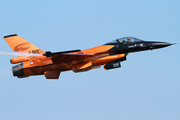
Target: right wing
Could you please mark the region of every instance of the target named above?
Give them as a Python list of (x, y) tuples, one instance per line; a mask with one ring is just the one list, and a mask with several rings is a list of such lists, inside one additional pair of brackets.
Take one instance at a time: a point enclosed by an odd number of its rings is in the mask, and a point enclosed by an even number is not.
[(74, 54), (62, 53), (64, 54), (52, 55), (51, 57), (51, 61), (52, 59), (53, 63), (59, 63), (61, 61), (65, 62), (66, 61), (70, 61), (74, 60), (81, 59), (89, 57), (92, 57), (94, 55), (90, 54)]

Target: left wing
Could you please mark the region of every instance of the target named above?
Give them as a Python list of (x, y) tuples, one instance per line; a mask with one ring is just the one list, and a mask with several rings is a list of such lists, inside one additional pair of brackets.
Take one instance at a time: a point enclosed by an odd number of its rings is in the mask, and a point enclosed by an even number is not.
[(91, 57), (94, 55), (92, 54), (84, 54), (80, 51), (82, 50), (73, 50), (69, 51), (57, 52), (52, 53), (50, 52), (46, 52), (46, 54), (43, 54), (43, 56), (50, 57), (53, 63), (58, 63), (62, 61), (64, 62), (74, 60), (81, 59), (89, 57)]

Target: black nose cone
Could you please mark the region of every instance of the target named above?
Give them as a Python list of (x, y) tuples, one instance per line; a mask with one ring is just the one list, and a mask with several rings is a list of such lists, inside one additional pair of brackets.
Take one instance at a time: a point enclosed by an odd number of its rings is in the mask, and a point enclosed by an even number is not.
[(161, 42), (152, 42), (151, 44), (154, 46), (166, 46), (164, 47), (172, 45), (171, 43)]
[(152, 42), (151, 41), (150, 46), (152, 49), (156, 49), (166, 47), (174, 44), (163, 42)]

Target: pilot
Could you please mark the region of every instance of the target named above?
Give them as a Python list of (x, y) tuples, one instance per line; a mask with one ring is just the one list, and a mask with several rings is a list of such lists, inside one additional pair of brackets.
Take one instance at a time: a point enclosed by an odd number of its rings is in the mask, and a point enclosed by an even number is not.
[(126, 42), (130, 43), (130, 37), (128, 37), (128, 41)]

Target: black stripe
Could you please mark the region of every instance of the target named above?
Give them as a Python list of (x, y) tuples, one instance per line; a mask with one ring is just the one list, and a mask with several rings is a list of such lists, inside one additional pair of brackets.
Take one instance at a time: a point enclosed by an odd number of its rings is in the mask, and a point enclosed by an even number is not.
[(10, 35), (4, 36), (4, 38), (15, 36), (17, 36), (17, 34), (14, 34)]
[(53, 55), (57, 55), (65, 53), (78, 52), (82, 50), (69, 50), (71, 51), (67, 51), (57, 52), (52, 53), (49, 51), (47, 51), (46, 54), (43, 54), (44, 56), (49, 57)]

